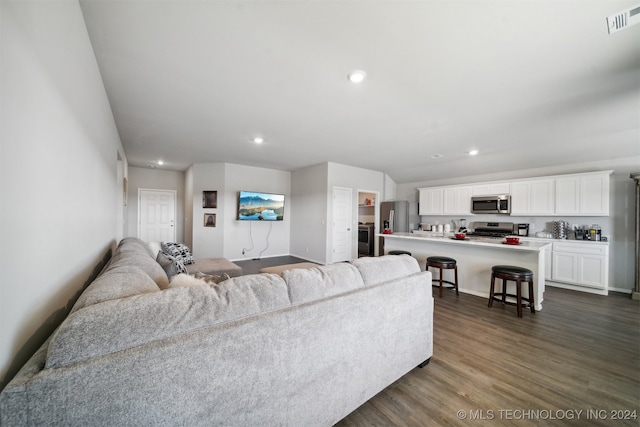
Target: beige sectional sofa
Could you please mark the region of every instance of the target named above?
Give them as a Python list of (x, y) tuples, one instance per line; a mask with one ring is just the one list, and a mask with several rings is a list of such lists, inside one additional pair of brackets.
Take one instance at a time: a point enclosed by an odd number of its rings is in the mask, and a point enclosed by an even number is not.
[(163, 269), (155, 261), (145, 242), (128, 237), (121, 242), (108, 266), (80, 297), (68, 317), (0, 394), (0, 424), (4, 426), (39, 425), (120, 425), (331, 426), (414, 367), (427, 362), (433, 354), (432, 331), (433, 303), (430, 272), (421, 272), (416, 260), (408, 256), (385, 256), (305, 269), (285, 270), (279, 275), (269, 273), (235, 277), (213, 285), (196, 283), (192, 286), (172, 287)]

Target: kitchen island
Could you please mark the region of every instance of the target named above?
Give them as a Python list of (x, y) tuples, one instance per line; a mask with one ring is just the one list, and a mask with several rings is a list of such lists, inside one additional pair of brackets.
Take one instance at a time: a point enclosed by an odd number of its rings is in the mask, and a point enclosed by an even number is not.
[[(412, 256), (417, 259), (423, 271), (426, 267), (426, 257), (431, 256), (443, 256), (456, 259), (458, 268), (458, 291), (486, 298), (489, 297), (491, 278), (491, 267), (497, 265), (510, 265), (522, 267), (529, 269), (534, 272), (534, 293), (536, 310), (541, 310), (545, 285), (545, 251), (551, 249), (551, 244), (546, 242), (521, 241), (519, 245), (510, 245), (504, 244), (502, 239), (473, 237), (465, 240), (457, 240), (451, 235), (436, 234), (402, 233), (398, 232), (391, 234), (377, 234), (385, 239), (384, 247), (386, 252), (393, 250), (403, 250), (411, 252)], [(444, 270), (445, 280), (451, 280), (453, 272)], [(526, 286), (523, 286), (523, 292), (526, 296)], [(500, 290), (497, 280), (496, 289)], [(513, 287), (515, 282), (508, 282)]]

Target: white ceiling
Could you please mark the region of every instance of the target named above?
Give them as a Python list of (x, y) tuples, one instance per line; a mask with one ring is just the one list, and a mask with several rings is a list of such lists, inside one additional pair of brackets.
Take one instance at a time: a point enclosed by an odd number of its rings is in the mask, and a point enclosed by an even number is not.
[[(81, 0), (82, 10), (130, 166), (145, 166), (162, 158), (165, 169), (184, 170), (193, 163), (228, 162), (290, 171), (328, 161), (381, 171), (400, 183), (640, 155), (640, 24), (609, 36), (605, 19), (609, 15), (638, 4), (638, 0), (516, 1), (133, 1)], [(354, 69), (365, 69), (368, 78), (358, 86), (350, 83), (345, 76)], [(250, 141), (258, 134), (266, 139), (261, 146)], [(465, 153), (475, 148), (481, 153), (472, 158)]]

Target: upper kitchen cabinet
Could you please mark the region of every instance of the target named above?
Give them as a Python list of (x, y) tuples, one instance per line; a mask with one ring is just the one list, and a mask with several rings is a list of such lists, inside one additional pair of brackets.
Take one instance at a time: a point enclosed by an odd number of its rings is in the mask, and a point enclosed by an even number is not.
[(560, 215), (589, 216), (609, 216), (609, 201), (610, 175), (611, 171), (603, 172), (571, 175), (563, 177), (557, 177), (555, 181), (555, 197), (556, 207), (555, 214)]
[(471, 202), (472, 186), (454, 186), (452, 187), (445, 187), (443, 196), (444, 200), (443, 215), (471, 215)]
[(419, 215), (443, 215), (444, 209), (444, 189), (441, 187), (434, 187), (430, 188), (419, 188)]
[(515, 181), (511, 183), (511, 215), (555, 215), (555, 179), (533, 179), (527, 180)]
[(472, 187), (472, 196), (498, 195), (503, 195), (510, 194), (510, 182), (493, 182), (495, 183), (488, 182), (490, 183), (474, 184)]

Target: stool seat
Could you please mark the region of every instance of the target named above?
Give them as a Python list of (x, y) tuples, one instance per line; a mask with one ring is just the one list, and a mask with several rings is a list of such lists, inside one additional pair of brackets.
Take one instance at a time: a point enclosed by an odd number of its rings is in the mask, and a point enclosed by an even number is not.
[[(526, 307), (530, 308), (531, 313), (535, 314), (535, 307), (533, 283), (533, 271), (522, 267), (505, 265), (492, 266), (491, 285), (488, 307), (492, 307), (494, 300), (504, 304), (517, 305), (517, 316), (522, 318), (522, 308)], [(507, 293), (507, 281), (515, 281), (516, 290), (516, 294)], [(495, 279), (502, 279), (502, 291), (496, 295), (495, 288)], [(522, 283), (528, 283), (528, 297), (522, 296)], [(507, 301), (506, 297), (515, 298), (515, 303)]]
[[(432, 286), (439, 286), (439, 296), (442, 297), (443, 293), (443, 284), (447, 284), (456, 291), (456, 295), (459, 295), (458, 286), (458, 278), (457, 261), (452, 258), (441, 256), (429, 256), (426, 261), (426, 268), (428, 271), (430, 267), (439, 269), (439, 278), (433, 280), (433, 282), (438, 282)], [(447, 270), (452, 268), (454, 271), (454, 282), (443, 280), (443, 270)]]
[(407, 255), (411, 256), (411, 252), (406, 251), (402, 250), (392, 250), (388, 252), (388, 255)]
[(504, 265), (492, 266), (492, 272), (497, 273), (502, 273), (506, 274), (517, 275), (525, 277), (533, 276), (533, 272), (531, 270), (521, 267)]
[(435, 264), (441, 264), (447, 268), (447, 267), (452, 268), (457, 264), (456, 260), (452, 258), (441, 256), (431, 256), (427, 258), (427, 264), (435, 266)]

